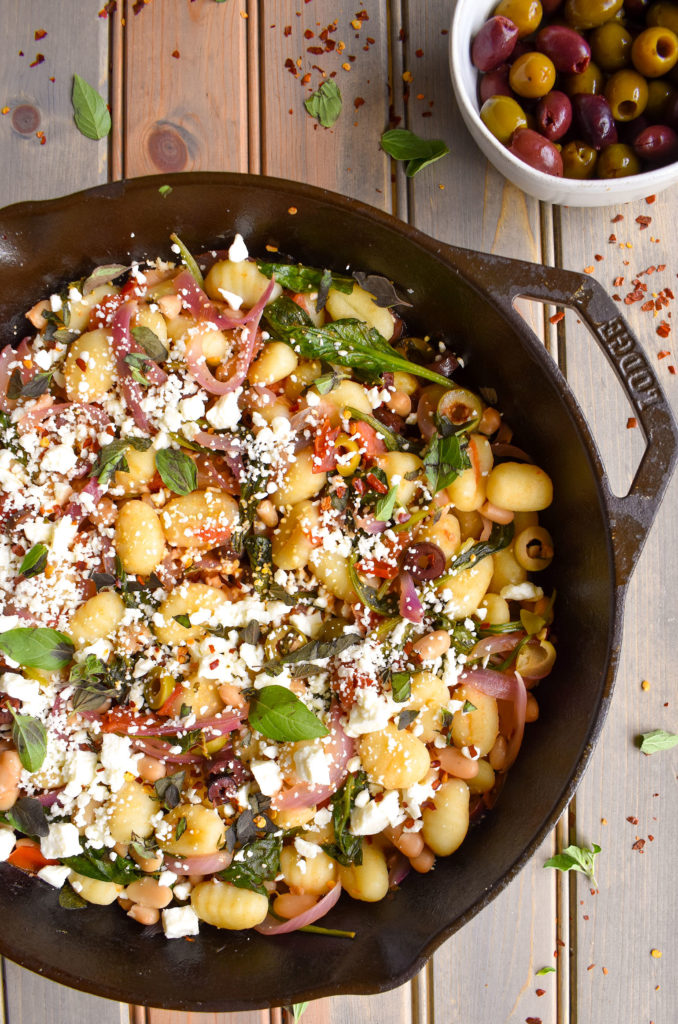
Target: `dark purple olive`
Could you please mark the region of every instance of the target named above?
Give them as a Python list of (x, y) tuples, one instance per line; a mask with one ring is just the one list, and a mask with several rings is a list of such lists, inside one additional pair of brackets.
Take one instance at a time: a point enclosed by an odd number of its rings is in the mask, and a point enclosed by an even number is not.
[(232, 747), (229, 746), (218, 752), (217, 756), (211, 763), (207, 781), (207, 789), (208, 797), (214, 805), (218, 805), (228, 802), (235, 794), (239, 787), (252, 779), (252, 774), (249, 768), (234, 755)]
[(405, 421), (403, 417), (392, 411), (383, 405), (374, 412), (375, 417), (388, 428), (398, 434), (403, 434), (405, 427)]
[(643, 131), (650, 126), (651, 123), (645, 115), (641, 115), (630, 121), (617, 123), (618, 136), (619, 142), (633, 147), (636, 137)]
[(234, 776), (226, 772), (220, 772), (211, 776), (208, 783), (207, 792), (208, 798), (215, 806), (224, 804), (231, 800), (235, 795), (239, 787)]
[(441, 576), (445, 569), (446, 561), (444, 553), (439, 546), (431, 542), (420, 542), (412, 544), (404, 551), (401, 564), (402, 571), (410, 574), (414, 582), (424, 582), (436, 579)]
[(563, 2), (563, 0), (542, 0), (542, 6), (543, 14), (548, 16), (556, 12)]
[(624, 7), (624, 14), (636, 20), (644, 20), (648, 8), (650, 4), (651, 0), (625, 0)]
[(503, 95), (512, 97), (513, 93), (509, 84), (509, 75), (510, 67), (507, 63), (500, 66), (500, 67), (481, 76), (479, 84), (479, 94), (481, 106), (488, 98), (497, 95)]
[(572, 99), (575, 117), (578, 125), (578, 135), (595, 150), (599, 151), (611, 144), (617, 143), (618, 139), (616, 124), (609, 103), (604, 96), (596, 94), (582, 94), (575, 95)]
[(485, 72), (493, 70), (506, 61), (513, 52), (518, 38), (518, 27), (508, 18), (501, 16), (494, 16), (487, 20), (481, 28), (472, 43), (471, 55), (473, 64), (481, 71)]
[(646, 128), (636, 137), (633, 147), (638, 157), (653, 163), (668, 163), (678, 159), (678, 136), (674, 130), (666, 125), (653, 125)]
[(669, 97), (664, 108), (663, 119), (669, 126), (678, 131), (678, 92), (674, 95)]
[(563, 164), (561, 154), (552, 143), (537, 132), (526, 128), (517, 130), (514, 134), (509, 148), (511, 153), (534, 169), (550, 175), (563, 177)]
[(591, 57), (591, 51), (588, 43), (579, 33), (568, 27), (556, 25), (549, 25), (540, 30), (536, 38), (536, 48), (550, 58), (558, 72), (573, 74), (580, 74), (588, 67)]
[(511, 55), (509, 63), (514, 63), (519, 57), (529, 53), (534, 52), (534, 43), (532, 40), (528, 41), (522, 37), (517, 42)]
[(554, 89), (540, 100), (536, 109), (536, 118), (538, 129), (549, 141), (554, 142), (560, 139), (568, 130), (572, 121), (572, 106), (569, 98), (566, 94)]
[(440, 374), (448, 378), (453, 376), (459, 366), (459, 361), (454, 353), (447, 351), (439, 356), (431, 365), (431, 369)]

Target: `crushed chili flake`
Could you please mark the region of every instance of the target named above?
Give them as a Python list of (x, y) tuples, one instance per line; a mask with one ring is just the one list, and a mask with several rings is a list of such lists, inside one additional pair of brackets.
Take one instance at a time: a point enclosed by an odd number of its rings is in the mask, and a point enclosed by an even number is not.
[(640, 225), (641, 230), (645, 229), (651, 224), (652, 220), (651, 216), (644, 215), (640, 215), (635, 218), (636, 223)]
[(618, 287), (622, 286), (624, 282), (624, 277), (622, 276), (617, 276), (613, 281), (613, 286)]
[(407, 70), (402, 73), (402, 80), (407, 83), (411, 83), (413, 80), (413, 75), (411, 71)]
[(43, 39), (47, 36), (47, 31), (43, 29), (35, 30), (34, 37), (36, 41)]
[(525, 1024), (542, 1024), (542, 1019), (538, 1017), (529, 1017), (525, 1019)]
[(47, 140), (46, 139), (45, 133), (42, 131), (37, 131), (36, 136), (40, 142), (41, 145), (45, 145)]
[(33, 62), (31, 62), (29, 66), (34, 67), (39, 65), (43, 63), (45, 60), (44, 54), (38, 53), (35, 58)]
[(178, 59), (180, 58), (180, 51), (176, 48), (171, 54), (172, 57)]
[(542, 988), (539, 988), (535, 990), (535, 995), (536, 993), (537, 997), (541, 997), (545, 995), (546, 991), (546, 990)]
[(365, 101), (362, 97), (356, 97), (354, 100), (354, 105), (355, 109), (357, 109), (363, 105), (364, 105)]
[(98, 13), (98, 18), (106, 18), (109, 14), (113, 14), (117, 9), (117, 0), (109, 0)]
[(285, 37), (289, 37), (291, 35), (292, 31), (292, 26), (288, 25), (284, 27), (284, 35)]
[(589, 919), (589, 915), (583, 915), (583, 920), (588, 921)]
[(584, 272), (588, 274), (589, 274), (593, 273), (594, 269), (594, 268), (593, 264), (584, 268)]
[(676, 370), (675, 366), (671, 365), (669, 365), (668, 368), (669, 373), (672, 373), (670, 374), (674, 375), (676, 374)]
[(604, 975), (608, 975), (609, 971), (608, 970), (604, 965), (602, 968), (602, 972)]
[(645, 200), (648, 205), (649, 205), (653, 204), (656, 200), (656, 196), (657, 195), (653, 194), (651, 195), (646, 197)]
[(627, 429), (632, 429), (637, 427), (637, 419), (634, 417), (629, 417), (627, 421)]
[(640, 852), (644, 852), (645, 840), (643, 839), (638, 839), (632, 846), (632, 850)]
[(610, 220), (613, 223), (617, 223), (623, 220), (624, 219), (624, 215), (620, 214), (618, 214)]
[(566, 314), (562, 311), (560, 311), (552, 315), (549, 319), (550, 323), (555, 325), (563, 320)]
[(630, 816), (626, 818), (626, 821), (634, 825), (638, 825), (639, 821), (638, 817)]
[(594, 969), (596, 965), (594, 962), (587, 967), (587, 971), (590, 971)]
[(648, 834), (648, 840), (651, 842), (653, 842), (655, 837), (651, 834)]
[(656, 329), (656, 332), (660, 337), (665, 338), (669, 336), (671, 330), (669, 325), (666, 321), (662, 321)]
[(608, 242), (611, 243), (615, 243), (617, 242), (617, 238), (615, 234), (613, 233), (609, 235)]
[(417, 49), (415, 52), (415, 57), (420, 58), (424, 56), (424, 52), (423, 49)]
[(642, 312), (646, 312), (654, 309), (654, 301), (650, 300), (646, 302), (640, 307)]
[(346, 71), (350, 71), (351, 67), (350, 63), (346, 62), (341, 64), (342, 69)]
[(658, 353), (658, 359), (663, 359), (667, 357), (671, 354), (669, 350), (663, 350)]

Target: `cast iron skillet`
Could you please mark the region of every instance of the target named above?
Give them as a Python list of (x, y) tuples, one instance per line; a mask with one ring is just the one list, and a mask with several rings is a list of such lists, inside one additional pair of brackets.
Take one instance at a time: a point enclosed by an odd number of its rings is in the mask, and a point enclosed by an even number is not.
[[(411, 875), (396, 894), (377, 904), (362, 904), (343, 897), (326, 923), (358, 933), (354, 942), (297, 933), (276, 938), (204, 928), (195, 943), (147, 936), (117, 909), (60, 910), (54, 890), (5, 865), (0, 865), (0, 953), (59, 982), (117, 1000), (198, 1011), (250, 1009), (344, 993), (375, 993), (410, 979), (441, 942), (478, 912), (517, 874), (550, 830), (579, 781), (606, 716), (620, 647), (622, 607), (627, 584), (675, 463), (678, 435), (668, 404), (640, 346), (603, 290), (587, 276), (445, 246), (377, 211), (346, 198), (299, 184), (252, 176), (202, 173), (147, 178), (109, 185), (49, 202), (19, 204), (0, 212), (0, 304), (4, 342), (20, 338), (25, 330), (24, 311), (51, 289), (87, 273), (96, 264), (168, 253), (168, 234), (175, 230), (195, 252), (242, 232), (252, 253), (263, 255), (268, 243), (304, 262), (341, 269), (347, 265), (384, 274), (411, 290), (410, 329), (451, 337), (455, 351), (465, 356), (474, 386), (493, 387), (517, 437), (554, 479), (556, 500), (546, 519), (557, 545), (550, 583), (557, 588), (558, 658), (554, 672), (540, 688), (540, 720), (532, 728), (493, 813), (474, 829), (455, 856), (441, 860), (430, 876)], [(631, 400), (648, 445), (628, 496), (613, 497), (585, 420), (563, 376), (511, 305), (519, 294), (576, 308), (607, 356)], [(157, 189), (169, 183), (174, 191), (163, 199)]]

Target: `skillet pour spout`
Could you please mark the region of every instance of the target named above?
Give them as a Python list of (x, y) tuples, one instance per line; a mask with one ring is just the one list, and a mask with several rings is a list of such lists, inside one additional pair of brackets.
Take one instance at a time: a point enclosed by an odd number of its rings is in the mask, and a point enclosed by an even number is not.
[[(624, 592), (677, 460), (678, 431), (662, 389), (640, 345), (605, 292), (588, 276), (445, 246), (385, 214), (347, 198), (301, 184), (249, 175), (190, 173), (119, 182), (50, 201), (20, 204), (0, 211), (0, 289), (2, 342), (13, 343), (24, 333), (24, 314), (37, 297), (89, 272), (94, 265), (169, 254), (169, 235), (175, 231), (193, 251), (220, 248), (239, 231), (253, 254), (264, 254), (268, 243), (310, 265), (367, 270), (388, 277), (409, 294), (408, 327), (452, 340), (471, 386), (495, 389), (508, 422), (553, 480), (556, 500), (543, 518), (558, 548), (547, 583), (558, 592), (559, 661), (540, 693), (540, 718), (511, 771), (493, 813), (480, 823), (453, 857), (441, 859), (431, 876), (410, 875), (391, 897), (375, 905), (341, 899), (326, 920), (330, 927), (356, 932), (355, 941), (299, 933), (276, 937), (204, 929), (194, 942), (172, 942), (142, 933), (133, 921), (93, 906), (79, 915), (60, 908), (54, 893), (5, 864), (0, 864), (0, 954), (59, 982), (115, 1000), (192, 1011), (242, 1011), (339, 994), (380, 992), (406, 982), (445, 939), (466, 923), (515, 877), (553, 826), (579, 782), (606, 717), (620, 648)], [(518, 295), (576, 309), (603, 350), (633, 406), (648, 445), (627, 496), (613, 496), (586, 421), (562, 373), (512, 305)], [(172, 186), (164, 199), (157, 189)], [(91, 236), (82, 226), (96, 223)]]

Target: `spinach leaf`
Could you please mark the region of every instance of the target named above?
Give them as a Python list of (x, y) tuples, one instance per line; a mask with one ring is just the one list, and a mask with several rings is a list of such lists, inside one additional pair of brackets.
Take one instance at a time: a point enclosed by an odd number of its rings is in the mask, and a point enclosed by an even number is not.
[(323, 127), (330, 128), (335, 124), (342, 110), (342, 99), (340, 91), (334, 80), (328, 79), (322, 83), (317, 91), (313, 93), (303, 102), (307, 111), (312, 117), (316, 118)]
[(268, 738), (282, 742), (304, 740), (329, 735), (329, 730), (306, 706), (294, 693), (284, 687), (273, 684), (265, 687), (256, 693), (250, 704), (249, 721), (253, 728)]
[(350, 818), (358, 793), (367, 787), (367, 776), (364, 770), (348, 776), (344, 784), (332, 797), (332, 818), (335, 836), (334, 843), (322, 845), (325, 852), (344, 866), (358, 865), (362, 864), (362, 838), (349, 833)]
[(36, 798), (20, 797), (10, 809), (0, 816), (6, 823), (19, 832), (30, 837), (44, 837), (48, 835), (49, 825), (43, 807)]
[(476, 543), (456, 557), (450, 564), (448, 573), (434, 581), (437, 588), (443, 585), (456, 575), (456, 573), (476, 564), (479, 560), (508, 546), (513, 538), (514, 530), (513, 523), (505, 524), (498, 524), (494, 523), (488, 540)]
[(268, 895), (263, 883), (274, 879), (280, 870), (280, 855), (282, 847), (282, 835), (266, 835), (262, 838), (256, 839), (245, 846), (235, 855), (234, 859), (229, 867), (218, 873), (218, 877), (238, 887), (248, 889)]
[(448, 389), (450, 385), (448, 379), (427, 368), (411, 362), (398, 355), (389, 343), (376, 330), (360, 320), (349, 318), (337, 320), (316, 328), (302, 309), (287, 297), (282, 296), (266, 307), (264, 314), (272, 336), (288, 344), (298, 353), (307, 358), (323, 359), (331, 363), (352, 367), (374, 377), (378, 377), (388, 371), (404, 371), (440, 384)]
[(300, 264), (291, 264), (268, 262), (257, 259), (257, 266), (261, 273), (269, 279), (274, 275), (277, 283), (283, 287), (297, 293), (303, 293), (319, 289), (323, 283), (323, 278), (329, 274), (330, 285), (341, 292), (349, 293), (353, 290), (354, 284), (351, 278), (333, 274), (329, 271)]
[(443, 437), (436, 433), (432, 437), (428, 447), (423, 456), (424, 470), (428, 486), (433, 496), (451, 484), (463, 470), (472, 466), (468, 453), (468, 441), (455, 434)]
[(380, 140), (382, 149), (393, 158), (400, 161), (407, 161), (406, 173), (408, 177), (412, 177), (421, 170), (449, 153), (449, 148), (442, 139), (423, 139), (410, 130), (402, 129), (393, 129), (384, 132)]
[(381, 598), (376, 589), (369, 586), (361, 579), (356, 568), (357, 555), (354, 553), (349, 563), (349, 577), (359, 599), (369, 609), (387, 618), (399, 617), (399, 604), (395, 595), (391, 593)]
[(188, 495), (197, 489), (197, 467), (193, 460), (182, 452), (174, 449), (161, 449), (156, 452), (155, 460), (157, 469), (166, 487), (175, 493), (181, 495)]
[(104, 100), (91, 85), (78, 75), (73, 74), (72, 101), (76, 126), (81, 133), (92, 140), (100, 140), (109, 134), (111, 129), (111, 116)]
[(58, 671), (72, 661), (74, 649), (73, 641), (63, 633), (50, 628), (28, 626), (30, 627), (19, 627), (0, 633), (0, 648), (14, 661), (25, 667), (37, 668), (46, 671)]
[(143, 877), (143, 871), (132, 861), (121, 857), (107, 849), (92, 849), (84, 846), (81, 854), (72, 857), (60, 858), (62, 863), (78, 873), (86, 877), (101, 881), (111, 882), (125, 886)]
[(21, 563), (19, 571), (26, 579), (36, 576), (44, 572), (47, 562), (48, 548), (43, 543), (38, 543), (31, 548), (24, 557)]
[(124, 454), (129, 446), (138, 451), (146, 451), (152, 443), (150, 438), (128, 437), (114, 440), (100, 449), (97, 459), (89, 475), (96, 478), (101, 485), (107, 483), (113, 476), (116, 471), (129, 472), (129, 466)]

